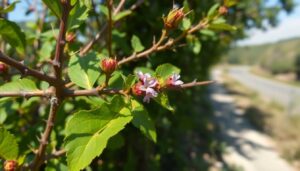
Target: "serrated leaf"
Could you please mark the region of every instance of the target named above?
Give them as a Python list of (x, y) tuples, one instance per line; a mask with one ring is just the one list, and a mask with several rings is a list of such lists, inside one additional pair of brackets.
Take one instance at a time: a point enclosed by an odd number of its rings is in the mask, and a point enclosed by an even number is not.
[(230, 25), (225, 23), (221, 23), (217, 24), (213, 24), (209, 25), (209, 29), (220, 30), (232, 31), (236, 31), (236, 27)]
[(77, 2), (70, 12), (68, 22), (68, 29), (71, 30), (78, 28), (81, 24), (85, 22), (88, 17), (89, 11), (90, 9), (86, 6), (82, 0), (78, 2)]
[(10, 133), (6, 130), (4, 128), (0, 127), (0, 157), (5, 159), (8, 160), (13, 160), (17, 159), (18, 155), (18, 145), (15, 136)]
[(122, 19), (123, 18), (133, 13), (132, 12), (131, 10), (125, 10), (120, 12), (116, 15), (114, 16), (113, 17), (113, 21), (115, 22)]
[(14, 10), (15, 9), (15, 5), (21, 1), (18, 0), (13, 2), (5, 8), (0, 7), (0, 13), (8, 13)]
[(26, 78), (22, 78), (24, 79), (21, 79), (14, 81), (9, 82), (1, 86), (0, 87), (0, 92), (11, 92), (13, 91), (18, 92), (22, 91), (23, 92), (35, 90), (38, 90), (36, 85), (33, 81)]
[(60, 0), (42, 0), (44, 4), (46, 4), (47, 7), (51, 10), (53, 14), (57, 16), (59, 18), (61, 18), (62, 11), (61, 7)]
[(159, 77), (165, 79), (169, 77), (170, 76), (175, 73), (178, 74), (180, 73), (180, 69), (177, 67), (171, 64), (167, 63), (165, 64), (163, 64), (157, 67), (155, 72), (157, 77)]
[[(115, 135), (123, 129), (132, 119), (129, 109), (124, 107), (126, 103), (120, 104), (120, 96), (116, 96), (112, 101), (111, 104), (105, 104), (101, 105), (98, 109), (87, 111), (80, 111), (74, 114), (68, 122), (66, 128), (65, 148), (67, 152), (67, 156), (68, 166), (71, 171), (78, 171), (85, 168), (91, 163), (93, 159), (101, 154), (106, 146), (108, 141), (111, 137)], [(112, 106), (117, 103), (123, 106)]]
[(90, 53), (83, 57), (76, 55), (71, 56), (68, 67), (68, 75), (72, 82), (81, 87), (87, 89), (92, 89), (95, 83), (100, 75), (100, 69), (98, 65), (99, 64), (99, 60), (96, 55), (95, 53)]
[(132, 100), (131, 102), (132, 108), (132, 112), (133, 118), (132, 122), (134, 126), (138, 128), (145, 136), (154, 142), (156, 142), (157, 135), (156, 134), (156, 130), (153, 122), (149, 116), (147, 111), (145, 109), (142, 104), (135, 100)]
[(131, 39), (131, 43), (132, 47), (133, 48), (135, 52), (139, 52), (145, 49), (144, 48), (144, 47), (141, 42), (139, 38), (140, 37), (138, 37), (135, 35), (133, 35)]
[(15, 23), (7, 20), (5, 19), (0, 18), (0, 34), (1, 38), (2, 38), (13, 47), (15, 47), (19, 54), (24, 54), (25, 50), (26, 44), (25, 34), (21, 31), (20, 27)]
[(156, 102), (166, 109), (172, 112), (174, 112), (174, 108), (170, 105), (168, 97), (166, 93), (162, 92), (160, 93), (159, 93), (157, 97), (153, 99), (156, 101)]

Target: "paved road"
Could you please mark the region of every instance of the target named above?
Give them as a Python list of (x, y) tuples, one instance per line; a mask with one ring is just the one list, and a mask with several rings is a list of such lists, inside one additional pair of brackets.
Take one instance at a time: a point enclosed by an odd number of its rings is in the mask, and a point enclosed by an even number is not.
[(287, 110), (289, 114), (300, 114), (300, 88), (275, 81), (260, 77), (251, 73), (249, 70), (249, 67), (241, 66), (243, 67), (233, 67), (229, 69), (229, 75), (244, 85), (256, 91), (260, 94), (266, 97), (267, 97), (273, 101), (277, 102), (284, 106)]
[[(214, 108), (215, 120), (216, 124), (219, 126), (221, 139), (227, 144), (226, 149), (227, 153), (223, 157), (227, 164), (232, 164), (241, 166), (245, 171), (295, 171), (285, 160), (280, 157), (278, 153), (275, 149), (274, 142), (267, 136), (255, 130), (245, 118), (241, 116), (241, 114), (234, 106), (232, 97), (229, 95), (221, 84), (215, 84), (210, 87), (211, 89), (211, 95), (210, 97)], [(213, 74), (214, 79), (218, 81), (218, 82), (222, 82), (220, 75), (220, 71), (215, 71)]]

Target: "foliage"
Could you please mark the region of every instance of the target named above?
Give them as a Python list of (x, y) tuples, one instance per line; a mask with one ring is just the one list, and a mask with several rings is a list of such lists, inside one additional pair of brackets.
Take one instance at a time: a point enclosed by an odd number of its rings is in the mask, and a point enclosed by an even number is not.
[[(1, 40), (3, 40), (0, 56), (0, 71), (3, 77), (0, 88), (1, 97), (0, 102), (0, 116), (3, 129), (0, 138), (5, 140), (4, 145), (9, 141), (12, 149), (10, 154), (0, 148), (1, 157), (6, 160), (10, 159), (17, 160), (20, 169), (44, 170), (80, 170), (86, 168), (96, 170), (102, 169), (111, 170), (187, 170), (207, 170), (209, 162), (196, 157), (189, 158), (186, 154), (196, 152), (198, 156), (214, 153), (212, 134), (213, 129), (209, 113), (209, 107), (205, 101), (203, 88), (185, 89), (197, 84), (196, 79), (203, 80), (207, 78), (211, 66), (218, 61), (222, 52), (228, 48), (228, 44), (235, 38), (243, 37), (243, 31), (249, 20), (258, 19), (253, 17), (241, 21), (235, 11), (248, 9), (250, 1), (239, 3), (235, 7), (236, 0), (226, 0), (223, 4), (212, 1), (183, 1), (183, 8), (171, 8), (171, 1), (125, 1), (116, 1), (108, 0), (95, 3), (89, 0), (73, 0), (55, 1), (43, 0), (43, 4), (37, 4), (36, 9), (29, 9), (28, 13), (41, 9), (46, 9), (38, 12), (42, 14), (36, 21), (23, 24), (15, 23), (4, 18), (0, 20)], [(175, 84), (176, 80), (171, 80), (180, 73), (183, 79), (190, 84)], [(0, 13), (10, 12), (15, 6), (7, 6)], [(10, 65), (8, 73), (2, 71), (4, 64)], [(229, 8), (228, 13), (220, 12), (220, 7)], [(160, 33), (162, 37), (153, 39)], [(240, 24), (238, 28), (231, 25)], [(34, 137), (41, 134), (38, 140)], [(258, 5), (263, 6), (262, 0)], [(46, 127), (43, 120), (47, 120)]]
[(230, 63), (234, 64), (253, 65), (258, 65), (271, 73), (277, 74), (282, 73), (294, 72), (297, 67), (295, 66), (296, 61), (296, 57), (298, 53), (300, 53), (299, 49), (297, 48), (300, 44), (299, 39), (295, 39), (287, 40), (275, 43), (262, 45), (251, 46), (241, 47), (237, 47), (229, 51), (227, 55), (226, 60)]

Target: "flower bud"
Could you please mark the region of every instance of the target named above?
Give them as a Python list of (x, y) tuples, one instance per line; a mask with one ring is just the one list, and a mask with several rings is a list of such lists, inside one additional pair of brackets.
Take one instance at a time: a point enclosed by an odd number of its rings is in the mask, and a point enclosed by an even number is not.
[(108, 58), (106, 58), (102, 60), (100, 66), (103, 71), (107, 74), (111, 74), (112, 73), (116, 70), (118, 63), (116, 59)]
[(76, 34), (72, 32), (70, 32), (66, 34), (66, 41), (70, 43), (73, 43), (74, 42), (76, 38)]
[(163, 18), (165, 28), (169, 30), (172, 29), (176, 28), (180, 22), (181, 22), (185, 15), (184, 11), (183, 13), (183, 8), (177, 9), (179, 8), (174, 8), (176, 9), (172, 9), (167, 16)]
[(226, 15), (228, 12), (228, 8), (225, 6), (221, 6), (219, 9), (219, 14), (222, 15)]
[(141, 89), (142, 83), (140, 82), (136, 83), (132, 88), (132, 93), (137, 96), (142, 96), (143, 95), (143, 91)]
[(8, 67), (5, 63), (1, 62), (0, 63), (0, 74), (4, 74), (7, 73), (8, 69)]
[(18, 165), (16, 161), (14, 160), (7, 160), (6, 162), (5, 160), (4, 167), (4, 171), (15, 171), (16, 170)]

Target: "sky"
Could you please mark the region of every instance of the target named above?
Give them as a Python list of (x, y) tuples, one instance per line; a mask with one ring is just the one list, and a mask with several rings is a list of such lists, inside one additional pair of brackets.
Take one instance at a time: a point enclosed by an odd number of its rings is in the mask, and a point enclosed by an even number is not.
[[(268, 30), (264, 31), (256, 29), (252, 29), (248, 31), (247, 32), (249, 37), (243, 40), (237, 42), (237, 45), (242, 46), (254, 45), (261, 44), (276, 42), (282, 40), (291, 38), (300, 37), (300, 0), (295, 0), (297, 4), (297, 5), (293, 13), (288, 15), (284, 12), (281, 13), (279, 17), (280, 23), (277, 27), (273, 28), (268, 28)], [(33, 14), (26, 16), (25, 13), (28, 7), (28, 5), (25, 0), (21, 0), (21, 2), (17, 4), (15, 10), (9, 15), (9, 19), (13, 20), (14, 21), (19, 21), (30, 20), (34, 19), (34, 14)], [(275, 0), (272, 0), (268, 2), (275, 2)]]
[(279, 21), (280, 21), (278, 26), (273, 28), (269, 28), (265, 31), (264, 31), (257, 29), (252, 29), (248, 31), (247, 30), (248, 38), (237, 42), (237, 46), (242, 46), (257, 45), (262, 44), (271, 43), (292, 38), (300, 37), (300, 0), (295, 0), (297, 4), (292, 14), (286, 14), (285, 12), (281, 12), (279, 17)]

